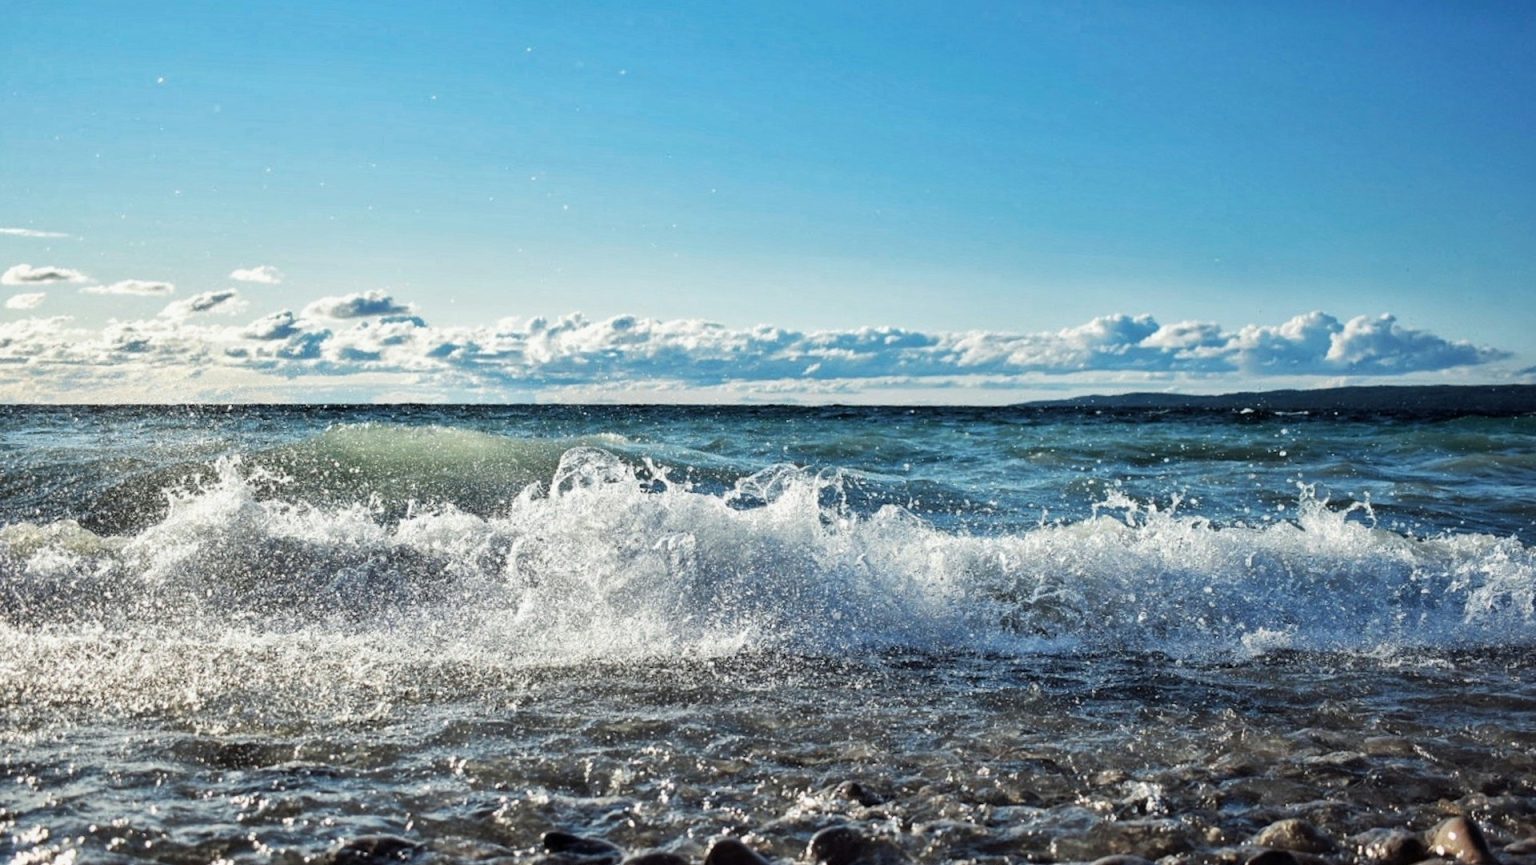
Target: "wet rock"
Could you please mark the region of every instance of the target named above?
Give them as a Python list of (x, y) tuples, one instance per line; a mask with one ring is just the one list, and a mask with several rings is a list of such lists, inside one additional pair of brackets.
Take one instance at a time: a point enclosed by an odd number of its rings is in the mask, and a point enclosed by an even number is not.
[(838, 796), (854, 802), (863, 807), (873, 807), (884, 803), (885, 799), (870, 789), (865, 785), (857, 781), (849, 780), (839, 785), (836, 791)]
[(1154, 865), (1153, 861), (1140, 856), (1123, 854), (1116, 854), (1103, 857), (1093, 861), (1090, 865)]
[(1465, 817), (1456, 816), (1439, 823), (1427, 833), (1426, 842), (1430, 852), (1437, 856), (1456, 860), (1467, 865), (1497, 865), (1498, 862), (1477, 824)]
[(1525, 856), (1536, 855), (1536, 837), (1532, 837), (1504, 846), (1503, 851), (1507, 854), (1517, 856)]
[(911, 861), (900, 849), (886, 841), (869, 838), (851, 826), (835, 826), (822, 830), (814, 835), (808, 844), (807, 855), (812, 861), (829, 865), (897, 865)]
[(1297, 818), (1288, 818), (1271, 824), (1260, 831), (1250, 842), (1255, 846), (1285, 851), (1315, 854), (1324, 854), (1337, 850), (1337, 845), (1307, 821)]
[(808, 844), (807, 855), (811, 860), (829, 865), (846, 865), (858, 861), (869, 841), (859, 831), (847, 826), (835, 826), (817, 832)]
[(1266, 849), (1246, 859), (1245, 865), (1300, 865), (1297, 858), (1288, 850), (1278, 849)]
[(621, 865), (689, 865), (689, 859), (674, 853), (659, 851), (651, 851), (631, 856), (623, 860)]
[(332, 854), (329, 860), (332, 865), (379, 865), (383, 863), (406, 862), (416, 857), (422, 850), (422, 844), (407, 839), (388, 835), (361, 837), (348, 842)]
[(770, 861), (735, 838), (721, 838), (712, 845), (705, 856), (704, 865), (770, 865)]
[(1411, 865), (1428, 857), (1428, 851), (1422, 839), (1414, 833), (1399, 829), (1379, 828), (1360, 833), (1350, 838), (1350, 845), (1359, 858), (1380, 865)]
[(561, 831), (549, 831), (542, 836), (542, 844), (547, 851), (560, 854), (565, 857), (599, 862), (618, 863), (624, 858), (624, 851), (619, 847), (603, 839), (577, 835)]
[(1257, 865), (1337, 865), (1332, 860), (1315, 854), (1275, 849), (1259, 849), (1250, 846), (1232, 849), (1238, 856), (1232, 861), (1243, 863), (1257, 863)]

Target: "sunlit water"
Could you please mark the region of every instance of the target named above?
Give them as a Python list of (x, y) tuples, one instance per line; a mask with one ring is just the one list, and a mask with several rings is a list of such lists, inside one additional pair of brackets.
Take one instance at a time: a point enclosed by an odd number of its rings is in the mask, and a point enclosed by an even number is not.
[(544, 408), (9, 409), (0, 419), (0, 854), (18, 861), (302, 861), (354, 854), (356, 839), (395, 835), (417, 862), (535, 858), (541, 832), (558, 828), (699, 858), (712, 836), (735, 834), (772, 856), (797, 857), (817, 828), (851, 822), (922, 860), (1081, 861), (1117, 851), (1213, 862), (1277, 817), (1304, 816), (1336, 838), (1380, 826), (1423, 829), (1449, 812), (1473, 814), (1502, 842), (1536, 834), (1536, 418), (1013, 410)]

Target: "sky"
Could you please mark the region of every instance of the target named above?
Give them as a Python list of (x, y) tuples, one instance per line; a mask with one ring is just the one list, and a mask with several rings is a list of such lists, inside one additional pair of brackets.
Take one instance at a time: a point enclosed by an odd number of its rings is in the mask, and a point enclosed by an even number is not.
[(626, 3), (100, 2), (9, 0), (0, 29), (0, 401), (263, 401), (1006, 402), (1074, 393), (1155, 390), (1206, 392), (1348, 384), (1536, 382), (1536, 5), (1474, 2)]

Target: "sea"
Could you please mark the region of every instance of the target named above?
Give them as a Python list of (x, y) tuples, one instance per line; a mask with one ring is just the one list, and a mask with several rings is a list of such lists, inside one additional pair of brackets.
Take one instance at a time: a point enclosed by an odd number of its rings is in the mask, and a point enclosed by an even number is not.
[(556, 831), (699, 862), (716, 838), (735, 837), (769, 860), (803, 860), (816, 832), (844, 825), (877, 842), (885, 862), (1084, 862), (1117, 853), (1192, 865), (1244, 861), (1258, 831), (1288, 817), (1307, 821), (1335, 862), (1367, 861), (1359, 834), (1384, 828), (1421, 832), (1453, 813), (1473, 818), (1496, 850), (1536, 833), (1536, 414), (1419, 400), (1410, 407), (1117, 406), (1112, 403), (1014, 407), (274, 406), (0, 407), (0, 859), (16, 863), (595, 862), (544, 843)]

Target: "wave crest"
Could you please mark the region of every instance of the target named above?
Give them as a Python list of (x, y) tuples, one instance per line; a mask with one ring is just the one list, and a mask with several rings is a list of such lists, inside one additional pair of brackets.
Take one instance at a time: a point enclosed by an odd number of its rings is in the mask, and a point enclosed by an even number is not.
[(638, 466), (596, 446), (566, 448), (545, 484), (503, 491), (499, 511), (478, 515), (447, 504), (392, 512), (376, 499), (339, 505), (283, 498), (284, 478), (235, 458), (217, 462), (212, 480), (173, 493), (163, 519), (132, 536), (99, 536), (70, 521), (0, 528), (0, 609), (9, 627), (216, 628), (238, 622), (260, 632), (433, 633), (507, 657), (544, 662), (750, 648), (815, 653), (904, 648), (1021, 651), (1089, 649), (1241, 654), (1278, 648), (1334, 650), (1525, 643), (1536, 635), (1536, 556), (1515, 539), (1469, 534), (1417, 539), (1376, 527), (1302, 489), (1294, 522), (1226, 526), (1112, 495), (1085, 520), (990, 537), (946, 532), (894, 505), (863, 515), (847, 506), (843, 474), (778, 465), (741, 479), (722, 495), (697, 491), (653, 464)]

